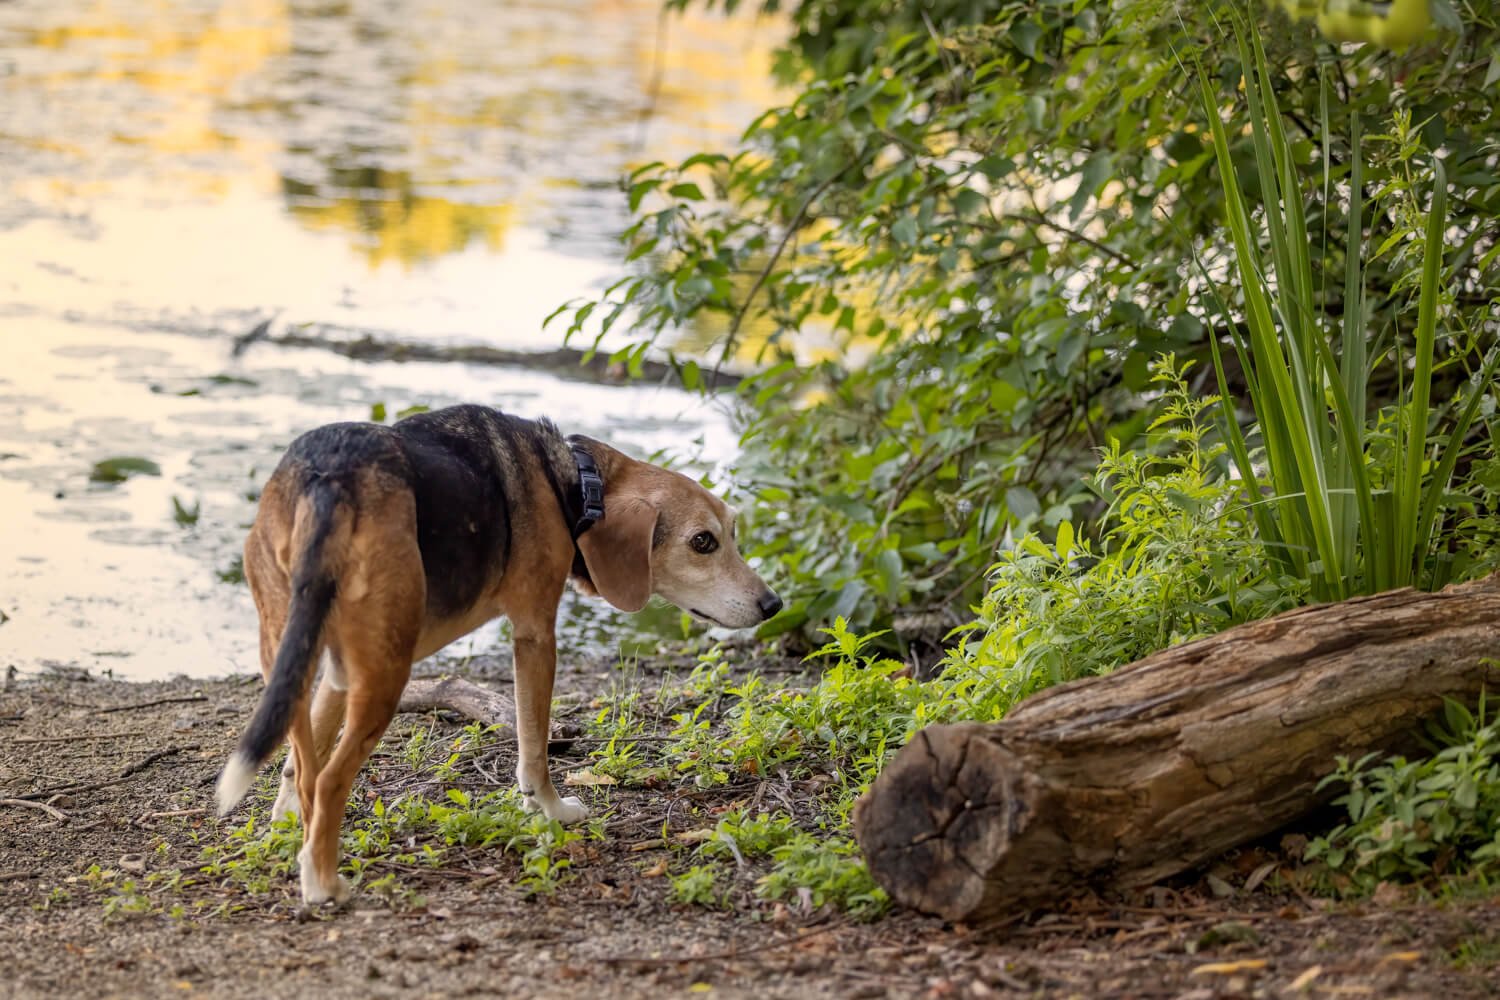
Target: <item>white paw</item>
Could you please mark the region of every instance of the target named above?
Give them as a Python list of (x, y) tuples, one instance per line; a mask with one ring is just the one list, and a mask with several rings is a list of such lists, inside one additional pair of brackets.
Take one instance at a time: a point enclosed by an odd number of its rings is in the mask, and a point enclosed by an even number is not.
[(543, 809), (548, 818), (559, 822), (565, 825), (571, 825), (579, 823), (586, 819), (590, 813), (579, 797), (567, 797), (558, 799), (551, 809)]
[(578, 797), (557, 797), (554, 792), (550, 802), (539, 797), (523, 796), (523, 806), (530, 812), (540, 811), (549, 819), (568, 825), (576, 824), (588, 818), (589, 810)]
[(308, 906), (317, 906), (331, 901), (335, 904), (341, 904), (351, 897), (352, 890), (346, 879), (340, 875), (334, 875), (331, 884), (321, 882), (315, 877), (308, 850), (304, 848), (299, 854), (301, 892), (304, 904)]

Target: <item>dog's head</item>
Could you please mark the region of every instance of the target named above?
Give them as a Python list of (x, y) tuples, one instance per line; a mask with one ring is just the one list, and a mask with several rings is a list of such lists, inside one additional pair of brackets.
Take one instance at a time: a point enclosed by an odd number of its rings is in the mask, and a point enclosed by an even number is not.
[(709, 623), (735, 628), (751, 627), (773, 616), (783, 607), (780, 599), (747, 564), (736, 548), (735, 511), (688, 476), (631, 459), (593, 441), (590, 445), (605, 478), (605, 518), (577, 538), (593, 590), (621, 610), (638, 611), (654, 593)]

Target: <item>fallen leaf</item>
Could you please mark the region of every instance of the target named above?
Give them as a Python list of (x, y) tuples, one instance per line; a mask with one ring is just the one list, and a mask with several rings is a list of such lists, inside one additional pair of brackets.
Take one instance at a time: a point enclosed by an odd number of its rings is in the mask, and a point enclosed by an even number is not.
[(1250, 971), (1264, 970), (1268, 962), (1263, 959), (1247, 959), (1238, 961), (1210, 963), (1199, 966), (1192, 970), (1192, 975), (1230, 975)]
[(674, 835), (674, 840), (682, 844), (691, 844), (702, 843), (712, 839), (716, 832), (714, 828), (700, 828), (681, 832)]
[(1262, 864), (1251, 873), (1243, 885), (1243, 892), (1252, 893), (1278, 866), (1279, 862), (1273, 860)]
[(667, 873), (668, 867), (668, 859), (664, 857), (655, 865), (641, 873), (642, 878), (647, 878), (662, 877)]
[(1289, 984), (1288, 989), (1292, 991), (1298, 991), (1305, 990), (1322, 972), (1322, 966), (1318, 965), (1314, 965), (1305, 970), (1300, 974)]
[(1402, 951), (1388, 954), (1381, 959), (1381, 964), (1392, 962), (1415, 963), (1421, 960), (1421, 953), (1417, 951)]
[(1231, 885), (1223, 879), (1213, 874), (1208, 874), (1205, 878), (1206, 883), (1214, 896), (1221, 899), (1232, 897), (1235, 891)]
[(576, 771), (566, 772), (563, 783), (567, 786), (606, 786), (619, 784), (617, 779), (611, 776), (598, 774), (588, 769), (583, 769)]

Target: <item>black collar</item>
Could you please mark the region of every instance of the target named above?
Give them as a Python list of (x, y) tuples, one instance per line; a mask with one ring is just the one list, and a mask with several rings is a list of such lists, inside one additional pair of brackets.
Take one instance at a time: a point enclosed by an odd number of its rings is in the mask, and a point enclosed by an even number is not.
[(605, 517), (604, 499), (604, 483), (594, 458), (583, 445), (575, 441), (569, 441), (579, 475), (579, 488), (581, 500), (581, 514), (571, 530), (575, 540)]

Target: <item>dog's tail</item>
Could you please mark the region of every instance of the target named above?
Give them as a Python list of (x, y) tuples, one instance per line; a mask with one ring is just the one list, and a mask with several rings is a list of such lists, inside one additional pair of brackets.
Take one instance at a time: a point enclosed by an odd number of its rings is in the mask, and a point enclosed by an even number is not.
[(281, 744), (290, 728), (295, 707), (304, 696), (324, 645), (323, 626), (333, 606), (336, 589), (335, 560), (341, 547), (333, 536), (347, 533), (348, 511), (338, 510), (344, 488), (332, 481), (316, 477), (296, 503), (291, 540), (291, 596), (284, 630), (271, 674), (254, 715), (219, 778), (215, 795), (220, 816), (228, 813), (246, 794), (260, 768)]

